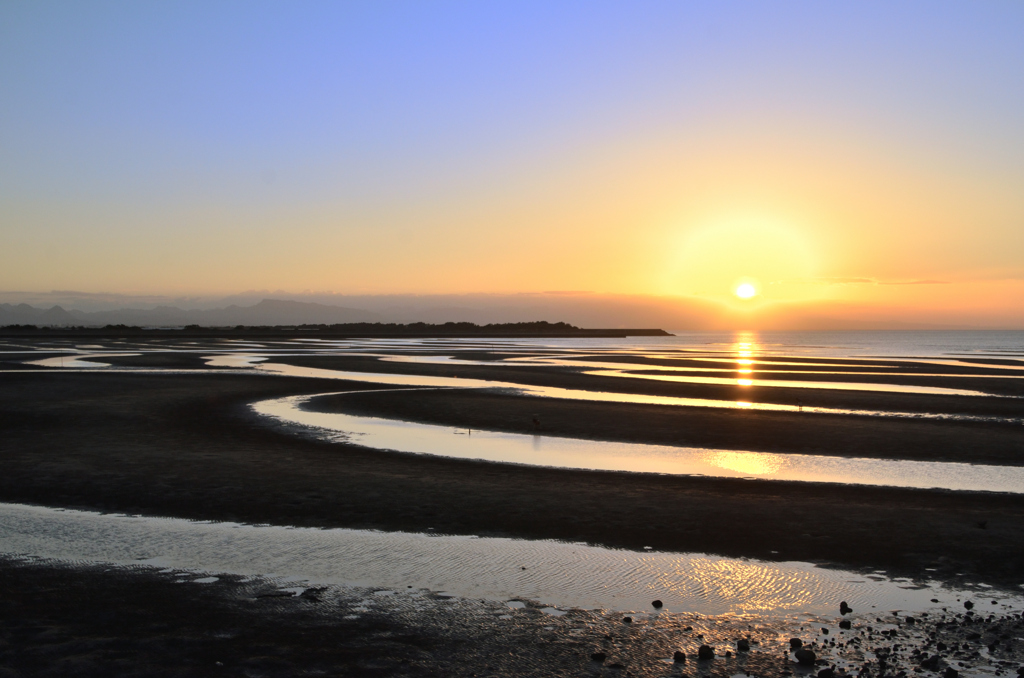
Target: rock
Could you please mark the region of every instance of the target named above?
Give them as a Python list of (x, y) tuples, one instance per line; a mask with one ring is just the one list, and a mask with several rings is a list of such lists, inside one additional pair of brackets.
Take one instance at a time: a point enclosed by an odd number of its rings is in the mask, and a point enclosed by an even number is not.
[(825, 668), (818, 671), (817, 676), (819, 678), (835, 678), (835, 671), (831, 668)]
[(750, 644), (748, 640), (744, 639), (739, 639), (736, 644), (737, 650), (739, 652), (746, 652), (750, 650)]
[(663, 606), (663, 602), (660, 600), (655, 600), (651, 603), (653, 608), (657, 609), (661, 609)]
[(940, 656), (936, 654), (929, 657), (920, 662), (920, 666), (925, 669), (931, 671), (938, 671), (940, 659)]
[(603, 663), (607, 657), (604, 652), (596, 652), (590, 655), (591, 660), (599, 663)]
[(852, 624), (850, 620), (841, 620), (839, 623), (839, 627), (842, 629), (848, 630), (852, 628)]
[(846, 601), (842, 601), (840, 604), (840, 611), (841, 615), (845, 615), (850, 613), (854, 610), (851, 609)]
[(794, 653), (797, 661), (800, 665), (807, 666), (813, 666), (817, 658), (814, 652), (805, 648), (800, 648)]
[(622, 619), (623, 623), (629, 624), (633, 621), (632, 617), (627, 616)]
[(698, 660), (712, 660), (715, 656), (714, 650), (708, 645), (701, 645), (698, 649)]
[(727, 650), (724, 655), (727, 658), (731, 658), (732, 656), (732, 652)]
[(673, 657), (674, 663), (685, 663), (686, 659), (686, 654), (682, 651), (675, 651)]
[(945, 651), (947, 648), (946, 644), (940, 641), (936, 643), (936, 649), (940, 651)]
[(965, 609), (969, 610), (973, 609), (974, 605), (973, 601), (968, 600), (963, 603)]
[(959, 672), (955, 669), (951, 667), (947, 667), (943, 674), (943, 678), (958, 678)]
[(799, 638), (791, 638), (789, 642), (790, 644), (791, 650), (795, 650), (801, 648), (803, 644)]
[(916, 619), (913, 617), (909, 616), (905, 618), (905, 622), (910, 625), (912, 625), (916, 623)]
[(821, 627), (821, 633), (825, 635), (828, 635), (829, 633), (829, 629), (823, 627), (822, 629)]

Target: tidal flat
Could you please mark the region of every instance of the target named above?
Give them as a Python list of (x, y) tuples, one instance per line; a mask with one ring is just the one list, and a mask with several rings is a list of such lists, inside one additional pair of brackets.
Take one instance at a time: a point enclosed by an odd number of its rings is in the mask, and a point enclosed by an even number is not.
[[(740, 454), (808, 454), (831, 458), (1021, 467), (1024, 454), (1021, 360), (1006, 352), (932, 351), (926, 355), (874, 357), (801, 346), (713, 345), (646, 338), (614, 341), (481, 341), (217, 342), (129, 341), (90, 345), (6, 341), (0, 359), (0, 500), (10, 505), (257, 526), (507, 539), (612, 549), (641, 562), (646, 554), (699, 554), (728, 563), (714, 581), (728, 582), (729, 568), (798, 566), (919, 592), (899, 610), (880, 591), (859, 593), (850, 616), (839, 615), (839, 600), (743, 607), (742, 589), (733, 608), (701, 607), (711, 593), (672, 600), (672, 591), (696, 566), (677, 564), (626, 602), (598, 595), (577, 606), (511, 578), (491, 594), (457, 593), (458, 573), (402, 591), (395, 581), (287, 581), (290, 573), (190, 567), (186, 559), (161, 567), (145, 561), (166, 556), (153, 546), (128, 557), (92, 552), (83, 556), (14, 550), (15, 532), (0, 533), (7, 607), (1, 665), (24, 675), (58, 675), (69, 666), (101, 676), (100, 658), (110, 656), (149, 675), (293, 675), (300, 670), (356, 675), (723, 675), (822, 671), (897, 675), (900, 670), (972, 675), (1014, 673), (1020, 659), (1020, 595), (1024, 581), (1024, 504), (1021, 493), (853, 484), (841, 476), (817, 482), (774, 480), (749, 467), (739, 477), (567, 468), (541, 461), (492, 461), (373, 447), (316, 429), (284, 425), (252, 409), (259, 402), (303, 396), (310, 410), (449, 427), (453, 441), (480, 431), (558, 439), (685, 447)], [(715, 382), (646, 379), (658, 367), (715, 369)], [(801, 668), (788, 645), (791, 636), (815, 645), (821, 665)], [(908, 386), (908, 390), (829, 389), (828, 382), (846, 379)], [(627, 373), (610, 376), (574, 363), (627, 362)], [(596, 583), (604, 570), (581, 557), (574, 577)], [(530, 573), (545, 567), (543, 548), (533, 562), (495, 563)], [(761, 384), (766, 380), (795, 381), (822, 381), (821, 388)], [(440, 381), (396, 390), (395, 378)], [(601, 395), (601, 401), (556, 396), (581, 390)], [(701, 644), (716, 648), (715, 660), (696, 659)], [(273, 365), (337, 373), (305, 376)], [(381, 546), (380, 558), (402, 558)], [(635, 403), (637, 395), (668, 400)]]

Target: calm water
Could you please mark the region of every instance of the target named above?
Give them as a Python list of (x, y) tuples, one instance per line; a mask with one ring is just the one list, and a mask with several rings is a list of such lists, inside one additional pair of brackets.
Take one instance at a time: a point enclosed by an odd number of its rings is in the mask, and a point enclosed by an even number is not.
[(302, 408), (312, 397), (300, 396), (263, 401), (252, 405), (254, 412), (287, 424), (301, 426), (319, 436), (372, 448), (473, 459), (568, 468), (838, 483), (960, 490), (1024, 493), (1024, 467), (980, 465), (944, 462), (927, 462), (710, 449), (598, 441), (464, 429), (340, 413), (313, 412)]
[[(510, 371), (509, 381), (500, 381), (438, 376), (367, 372), (304, 367), (272, 362), (257, 362), (264, 358), (250, 355), (223, 357), (213, 359), (226, 366), (228, 361), (237, 360), (232, 366), (250, 366), (264, 372), (286, 376), (316, 378), (400, 386), (439, 388), (476, 388), (501, 389), (528, 396), (602, 402), (738, 409), (783, 412), (801, 412), (809, 414), (832, 414), (930, 419), (949, 419), (1021, 423), (1024, 419), (993, 416), (952, 415), (943, 413), (907, 412), (883, 410), (847, 409), (735, 400), (665, 396), (584, 390), (514, 383), (515, 373)], [(974, 392), (964, 392), (970, 396)]]

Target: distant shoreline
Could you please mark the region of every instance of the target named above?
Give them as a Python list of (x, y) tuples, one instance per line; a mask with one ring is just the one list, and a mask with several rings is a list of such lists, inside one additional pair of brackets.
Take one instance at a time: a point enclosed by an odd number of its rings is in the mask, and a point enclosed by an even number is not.
[(355, 323), (324, 325), (307, 324), (297, 325), (214, 327), (189, 326), (173, 328), (156, 328), (121, 325), (109, 325), (102, 327), (41, 327), (33, 325), (14, 325), (0, 326), (0, 337), (37, 338), (105, 338), (129, 336), (135, 338), (210, 338), (243, 336), (250, 338), (377, 338), (396, 337), (419, 338), (586, 338), (620, 338), (638, 336), (674, 336), (664, 330), (651, 328), (619, 329), (586, 329), (563, 323), (533, 322), (483, 325), (450, 322), (442, 324), (416, 323), (405, 324), (387, 323)]

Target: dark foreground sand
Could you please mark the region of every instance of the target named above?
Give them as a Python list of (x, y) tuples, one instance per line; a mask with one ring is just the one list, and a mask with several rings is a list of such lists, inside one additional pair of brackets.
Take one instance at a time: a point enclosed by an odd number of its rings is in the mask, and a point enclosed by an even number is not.
[[(788, 623), (754, 616), (706, 617), (684, 614), (623, 614), (578, 610), (554, 617), (532, 605), (514, 611), (499, 603), (445, 598), (429, 592), (323, 587), (288, 592), (275, 580), (222, 576), (214, 583), (193, 583), (197, 576), (189, 573), (158, 573), (150, 569), (68, 565), (0, 558), (0, 676), (160, 676), (211, 676), (286, 677), (302, 675), (357, 676), (677, 676), (725, 678), (738, 675), (771, 676), (853, 676), (958, 675), (1014, 675), (1024, 658), (1024, 620), (994, 600), (976, 599), (976, 612), (967, 613), (959, 602), (943, 611), (911, 618), (887, 612), (862, 611)], [(807, 665), (798, 664), (789, 639), (796, 636), (811, 653)], [(701, 645), (714, 651), (714, 659), (699, 659)]]
[[(214, 520), (548, 538), (616, 546), (818, 562), (913, 575), (926, 574), (955, 583), (963, 578), (1016, 588), (1024, 579), (1024, 504), (1020, 496), (544, 469), (375, 451), (297, 437), (254, 420), (246, 404), (264, 398), (373, 388), (364, 384), (229, 373), (169, 375), (61, 372), (0, 374), (0, 501)], [(493, 624), (500, 610), (458, 601), (414, 613), (358, 613), (359, 620), (345, 620), (363, 594), (330, 590), (296, 599), (259, 598), (273, 583), (224, 579), (211, 585), (173, 583), (169, 575), (6, 561), (0, 563), (3, 609), (0, 665), (11, 675), (295, 675), (299, 670), (328, 675), (538, 675), (623, 674), (609, 665), (620, 662), (634, 675), (780, 673), (792, 666), (769, 629), (757, 630), (769, 651), (757, 646), (741, 666), (736, 657), (674, 667), (661, 661), (677, 646), (696, 651), (698, 621), (670, 618), (626, 625), (619, 619), (580, 611), (557, 619), (533, 610)], [(652, 442), (680, 441), (750, 450), (750, 440), (768, 440), (782, 449), (847, 454), (1019, 464), (1021, 433), (1000, 424), (848, 422), (769, 417), (547, 401), (541, 411), (545, 433)], [(536, 404), (437, 392), (423, 398), (350, 395), (344, 406), (444, 423), (521, 431)], [(963, 636), (965, 659), (989, 661), (987, 653), (971, 659), (978, 643), (1007, 636), (992, 652), (993, 660), (1017, 660), (1015, 620), (927, 630)], [(740, 631), (720, 620), (707, 637), (723, 650)], [(948, 400), (950, 408), (982, 408), (983, 404)], [(598, 650), (609, 656), (603, 665), (587, 659)], [(828, 398), (863, 398), (861, 394), (824, 395)], [(445, 618), (444, 605), (463, 606)], [(572, 375), (534, 378), (575, 380)]]

